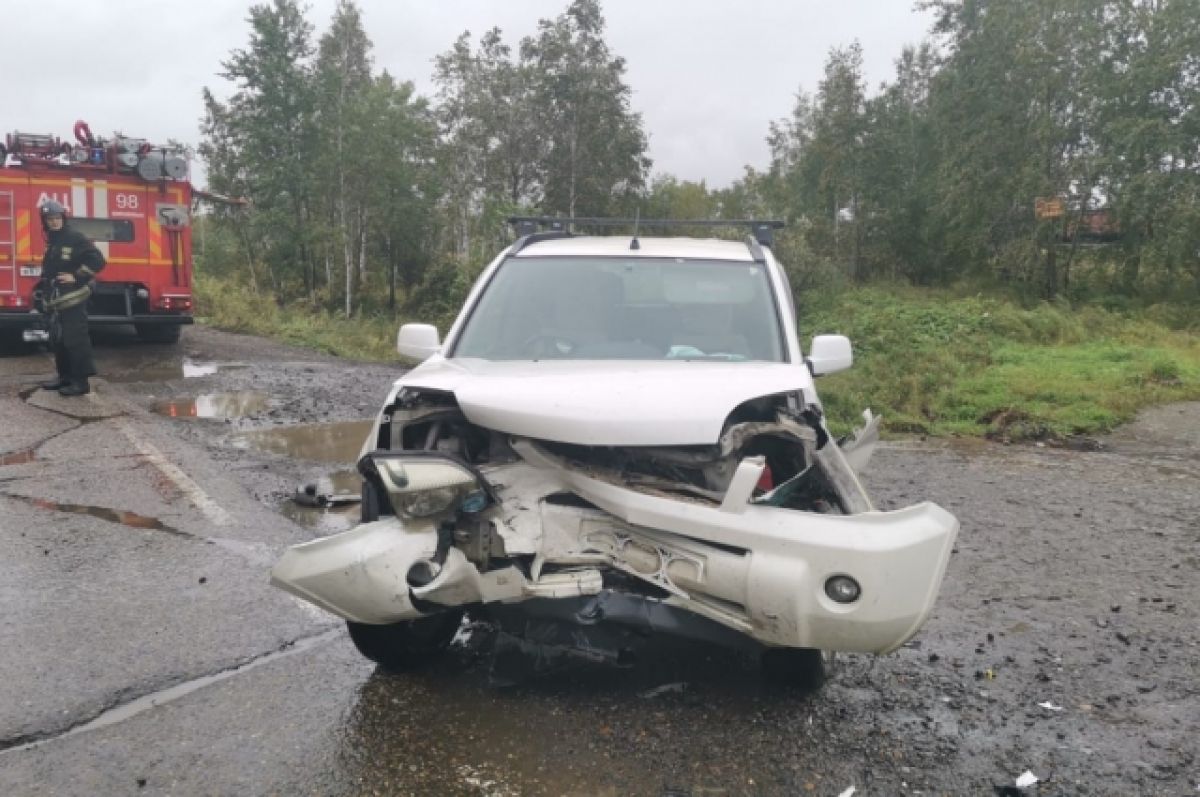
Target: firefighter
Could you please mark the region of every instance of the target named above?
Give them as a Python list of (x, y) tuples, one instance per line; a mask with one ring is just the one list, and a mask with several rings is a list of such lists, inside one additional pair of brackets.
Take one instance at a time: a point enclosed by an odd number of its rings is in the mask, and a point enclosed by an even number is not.
[(47, 242), (41, 273), (44, 310), (49, 315), (50, 338), (54, 352), (58, 379), (41, 384), (42, 389), (57, 390), (62, 396), (81, 396), (91, 391), (87, 380), (95, 373), (86, 306), (95, 276), (106, 266), (104, 257), (92, 242), (80, 232), (70, 227), (66, 207), (51, 199), (40, 206), (40, 215)]

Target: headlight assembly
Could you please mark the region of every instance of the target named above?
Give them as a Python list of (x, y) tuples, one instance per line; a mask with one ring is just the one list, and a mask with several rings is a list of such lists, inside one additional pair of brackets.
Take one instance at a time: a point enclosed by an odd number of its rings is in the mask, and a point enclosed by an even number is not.
[(473, 513), (481, 511), (491, 502), (487, 491), (476, 474), (464, 465), (448, 457), (420, 455), (412, 456), (377, 456), (371, 455), (370, 459), (396, 514), (408, 518), (425, 518), (458, 511)]

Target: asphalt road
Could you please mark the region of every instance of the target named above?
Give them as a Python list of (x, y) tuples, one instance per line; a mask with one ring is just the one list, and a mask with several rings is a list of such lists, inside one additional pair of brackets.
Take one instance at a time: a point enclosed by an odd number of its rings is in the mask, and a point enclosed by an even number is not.
[(53, 368), (46, 353), (6, 352), (0, 359), (0, 795), (431, 795), (837, 795), (1004, 794), (1027, 769), (1040, 780), (1022, 794), (1196, 795), (1200, 784), (1200, 404), (1159, 408), (1089, 451), (907, 440), (881, 448), (866, 483), (885, 508), (931, 498), (959, 515), (963, 529), (934, 616), (911, 645), (887, 657), (840, 656), (824, 689), (813, 693), (772, 685), (738, 655), (699, 646), (653, 643), (632, 668), (571, 665), (536, 673), (483, 628), (472, 628), (439, 666), (407, 675), (385, 675), (357, 656), (339, 621), (268, 586), (267, 569), (286, 546), (352, 525), (355, 509), (305, 510), (289, 500), (297, 484), (329, 477), (338, 489), (354, 489), (349, 469), (362, 429), (399, 368), (341, 360), (252, 338), (193, 327), (178, 347), (148, 346), (117, 332), (97, 342), (102, 379), (85, 399), (65, 399), (32, 387)]

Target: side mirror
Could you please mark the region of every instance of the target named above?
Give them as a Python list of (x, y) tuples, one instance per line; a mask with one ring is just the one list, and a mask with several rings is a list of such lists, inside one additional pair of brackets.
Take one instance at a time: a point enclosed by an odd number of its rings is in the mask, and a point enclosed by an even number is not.
[(851, 368), (853, 361), (852, 348), (849, 339), (842, 335), (818, 335), (813, 338), (809, 353), (805, 360), (813, 375), (817, 376), (834, 373)]
[(402, 325), (397, 336), (397, 352), (404, 357), (419, 361), (423, 361), (440, 350), (441, 346), (438, 330), (434, 325), (414, 323)]

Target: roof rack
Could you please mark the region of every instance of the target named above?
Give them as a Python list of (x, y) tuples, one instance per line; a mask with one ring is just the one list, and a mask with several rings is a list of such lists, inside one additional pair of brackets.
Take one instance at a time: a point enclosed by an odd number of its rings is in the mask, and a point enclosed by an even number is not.
[(573, 237), (571, 233), (562, 230), (558, 230), (546, 232), (531, 232), (527, 233), (523, 232), (524, 228), (518, 226), (518, 234), (522, 236), (512, 245), (509, 254), (514, 256), (527, 246), (541, 241)]
[(608, 218), (586, 217), (549, 217), (513, 216), (507, 221), (514, 226), (518, 235), (524, 237), (529, 236), (544, 228), (554, 232), (569, 235), (571, 226), (600, 227), (636, 226), (636, 228), (657, 227), (750, 227), (754, 241), (760, 246), (773, 246), (774, 230), (784, 228), (785, 222), (781, 220), (707, 220)]

